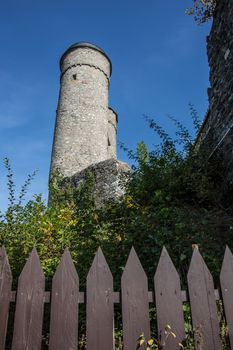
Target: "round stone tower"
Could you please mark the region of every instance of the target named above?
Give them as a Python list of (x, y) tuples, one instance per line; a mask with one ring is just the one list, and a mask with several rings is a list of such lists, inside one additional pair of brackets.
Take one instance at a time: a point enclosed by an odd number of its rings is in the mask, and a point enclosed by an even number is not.
[(73, 45), (65, 52), (61, 58), (60, 63), (61, 74), (59, 99), (58, 104), (50, 171), (51, 173), (57, 169), (65, 177), (69, 177), (93, 164), (112, 158), (116, 158), (116, 139), (117, 115), (108, 105), (109, 80), (111, 75), (112, 66), (109, 58), (102, 49), (92, 44), (84, 42), (80, 42)]

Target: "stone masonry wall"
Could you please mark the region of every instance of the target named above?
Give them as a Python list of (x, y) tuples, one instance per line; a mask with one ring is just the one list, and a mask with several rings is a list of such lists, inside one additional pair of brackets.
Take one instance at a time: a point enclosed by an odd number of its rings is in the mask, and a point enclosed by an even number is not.
[[(114, 142), (113, 131), (110, 131), (111, 137), (111, 149), (109, 149), (109, 142), (108, 138), (109, 130), (109, 113), (108, 100), (109, 80), (111, 72), (111, 64), (107, 57), (101, 52), (90, 47), (75, 47), (63, 56), (61, 63), (61, 80), (60, 93), (58, 105), (51, 164), (51, 173), (57, 168), (64, 177), (71, 176), (92, 164), (103, 161), (110, 158), (116, 158), (116, 152)], [(116, 119), (115, 113), (111, 112), (112, 116), (112, 120)]]
[(97, 206), (101, 206), (110, 201), (120, 200), (125, 191), (124, 185), (128, 178), (130, 171), (130, 167), (125, 163), (116, 160), (116, 139), (118, 118), (113, 109), (108, 106), (108, 99), (109, 81), (112, 67), (109, 59), (103, 51), (103, 50), (90, 43), (79, 42), (73, 45), (64, 53), (61, 59), (61, 82), (54, 136), (50, 173), (50, 177), (55, 170), (59, 170), (64, 179), (60, 189), (67, 187), (66, 185), (71, 184), (77, 187), (81, 186), (91, 172), (93, 176), (94, 182), (93, 193), (93, 197)]
[(233, 184), (233, 0), (220, 0), (214, 18), (210, 34), (207, 40), (208, 59), (210, 68), (210, 88), (208, 89), (209, 105), (209, 109), (199, 136), (203, 145), (207, 144), (210, 148), (210, 157), (217, 154), (224, 162), (226, 184)]
[(96, 205), (99, 207), (110, 201), (119, 201), (125, 193), (125, 183), (127, 182), (130, 171), (130, 167), (125, 163), (115, 159), (110, 159), (91, 165), (80, 172), (70, 177), (64, 179), (64, 187), (67, 184), (71, 184), (76, 187), (78, 187), (84, 183), (87, 178), (87, 176), (91, 174), (94, 178), (94, 183), (93, 194)]
[(108, 114), (108, 154), (109, 158), (116, 158), (116, 144), (117, 126), (117, 114), (110, 108), (109, 107)]

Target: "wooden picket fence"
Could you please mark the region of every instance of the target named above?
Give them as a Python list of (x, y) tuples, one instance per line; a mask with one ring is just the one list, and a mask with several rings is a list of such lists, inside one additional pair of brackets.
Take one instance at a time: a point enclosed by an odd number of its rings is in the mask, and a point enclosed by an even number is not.
[[(11, 350), (37, 350), (41, 349), (44, 303), (50, 303), (50, 317), (49, 350), (76, 350), (78, 346), (78, 319), (79, 303), (86, 303), (86, 350), (114, 350), (114, 304), (121, 303), (122, 314), (123, 350), (136, 350), (138, 337), (144, 332), (146, 340), (150, 338), (149, 304), (155, 303), (157, 319), (158, 334), (164, 338), (166, 325), (169, 324), (176, 337), (168, 337), (164, 350), (176, 350), (180, 349), (179, 343), (185, 338), (183, 309), (183, 302), (190, 302), (196, 350), (219, 350), (223, 348), (220, 337), (220, 329), (216, 301), (220, 299), (220, 291), (214, 289), (213, 279), (199, 251), (195, 247), (187, 277), (188, 291), (181, 291), (179, 276), (165, 248), (163, 248), (154, 279), (154, 292), (148, 292), (147, 278), (145, 273), (134, 249), (131, 250), (121, 281), (121, 292), (113, 292), (113, 278), (100, 247), (97, 252), (87, 277), (86, 293), (79, 292), (79, 278), (67, 248), (64, 253), (53, 278), (51, 292), (45, 292), (45, 279), (36, 250), (33, 250), (19, 277), (17, 292), (11, 291), (12, 285), (12, 277), (7, 255), (3, 247), (0, 251), (0, 350), (4, 349), (7, 329), (9, 306), (11, 302), (16, 302), (12, 343)], [(221, 297), (223, 301), (230, 345), (233, 350), (233, 255), (227, 247), (220, 276)]]

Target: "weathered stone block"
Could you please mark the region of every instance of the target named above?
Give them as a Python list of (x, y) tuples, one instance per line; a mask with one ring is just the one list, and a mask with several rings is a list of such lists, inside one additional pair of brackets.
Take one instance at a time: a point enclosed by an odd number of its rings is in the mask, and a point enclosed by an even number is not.
[(94, 186), (93, 190), (95, 202), (97, 206), (101, 206), (107, 202), (120, 200), (120, 198), (124, 195), (125, 191), (125, 183), (127, 180), (130, 173), (130, 168), (127, 163), (122, 162), (115, 159), (109, 159), (92, 165), (77, 173), (70, 177), (64, 179), (64, 184), (70, 183), (75, 187), (81, 186), (87, 178), (89, 174), (92, 174), (94, 178)]

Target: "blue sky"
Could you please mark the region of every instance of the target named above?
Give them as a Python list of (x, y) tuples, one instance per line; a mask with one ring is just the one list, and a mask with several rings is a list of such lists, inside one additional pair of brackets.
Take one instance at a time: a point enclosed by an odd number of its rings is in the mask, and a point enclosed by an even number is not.
[[(97, 0), (46, 0), (7, 0), (0, 3), (0, 40), (1, 44), (0, 69), (0, 211), (7, 207), (7, 195), (5, 175), (2, 159), (8, 156), (12, 165), (16, 185), (18, 189), (28, 174), (38, 168), (38, 173), (28, 193), (28, 198), (36, 193), (42, 193), (46, 200), (47, 186), (56, 109), (59, 89), (59, 60), (64, 51), (73, 43), (79, 41), (89, 41), (103, 48), (112, 60), (113, 68), (110, 91), (110, 105), (119, 113), (118, 140), (124, 142), (127, 147), (133, 150), (139, 141), (144, 140), (150, 148), (159, 141), (156, 136), (148, 127), (142, 117), (144, 113), (154, 118), (170, 132), (174, 129), (166, 115), (173, 115), (192, 130), (188, 105), (191, 101), (203, 119), (208, 105), (207, 93), (209, 72), (206, 53), (206, 37), (210, 29), (210, 23), (200, 27), (189, 17), (185, 15), (185, 10), (192, 2), (187, 0)], [(127, 155), (118, 149), (118, 158), (127, 162)]]

